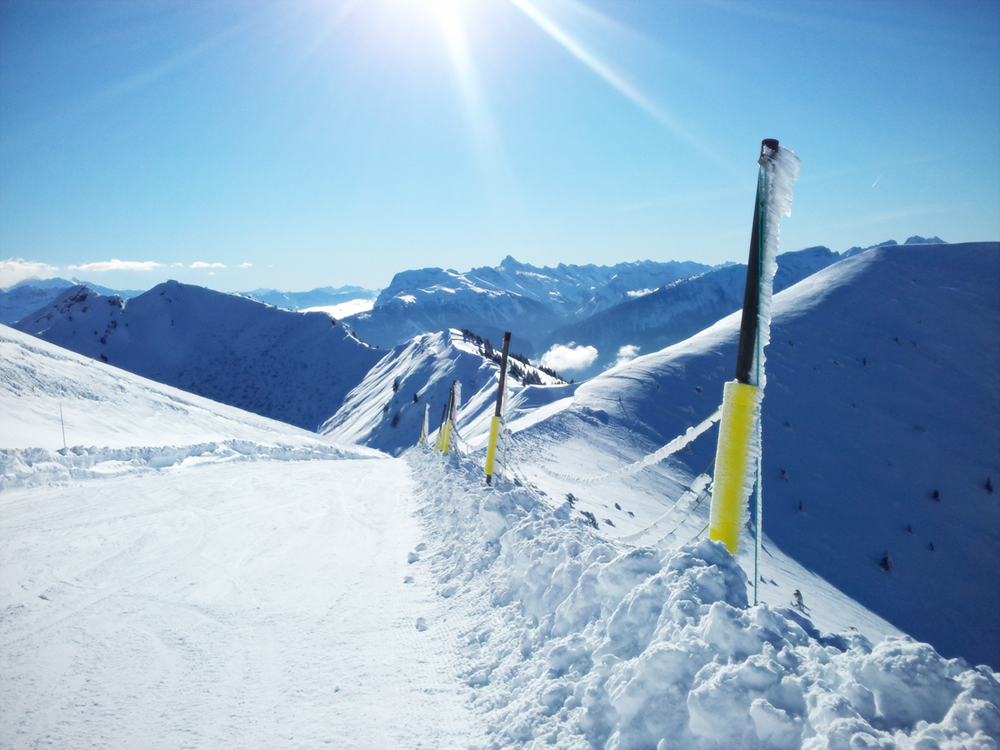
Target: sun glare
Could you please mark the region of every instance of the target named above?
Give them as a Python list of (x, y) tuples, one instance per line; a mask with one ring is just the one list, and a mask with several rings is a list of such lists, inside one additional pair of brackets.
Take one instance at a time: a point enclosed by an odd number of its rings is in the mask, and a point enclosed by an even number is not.
[[(512, 4), (521, 10), (537, 25), (578, 60), (673, 134), (718, 163), (723, 163), (721, 156), (707, 144), (679, 123), (673, 115), (641, 92), (611, 65), (589, 49), (549, 15), (544, 12), (531, 0), (511, 0)], [(571, 5), (577, 5), (571, 0), (566, 0)], [(595, 11), (589, 11), (589, 15), (595, 15)]]

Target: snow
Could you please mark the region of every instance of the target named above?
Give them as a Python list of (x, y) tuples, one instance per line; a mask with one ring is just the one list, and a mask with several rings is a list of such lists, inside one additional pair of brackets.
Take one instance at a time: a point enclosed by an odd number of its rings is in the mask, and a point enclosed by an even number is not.
[(3, 600), (0, 744), (10, 748), (43, 745), (62, 747), (463, 747), (481, 731), (454, 677), (457, 645), (444, 600), (406, 558), (423, 539), (412, 510), (413, 481), (405, 464), (383, 460), (373, 473), (371, 461), (316, 461), (243, 465), (218, 463), (177, 470), (8, 491), (0, 495), (4, 552), (0, 596)]
[(990, 668), (971, 669), (961, 660), (945, 660), (926, 645), (904, 638), (888, 638), (875, 645), (859, 633), (822, 634), (798, 611), (764, 604), (748, 607), (746, 574), (720, 543), (700, 540), (671, 551), (618, 545), (580, 521), (568, 501), (553, 511), (549, 503), (528, 487), (483, 488), (473, 465), (453, 465), (446, 472), (432, 455), (411, 453), (407, 459), (425, 479), (423, 520), (432, 531), (428, 557), (445, 596), (457, 606), (476, 607), (477, 622), (465, 636), (463, 678), (472, 690), (472, 705), (486, 716), (493, 747), (660, 748), (994, 747), (1000, 732), (1000, 683)]
[(17, 329), (140, 375), (313, 431), (340, 407), (346, 394), (384, 354), (355, 340), (350, 331), (324, 314), (291, 312), (245, 298), (170, 281), (127, 301), (101, 295), (81, 285), (19, 322)]
[[(446, 457), (412, 447), (399, 459), (317, 435), (143, 379), (0, 327), (0, 746), (13, 747), (680, 748), (995, 748), (1000, 737), (1000, 681), (990, 667), (943, 655), (871, 610), (881, 608), (896, 620), (929, 624), (933, 640), (963, 651), (970, 631), (987, 645), (996, 629), (996, 501), (978, 486), (990, 471), (996, 477), (1000, 247), (911, 245), (859, 254), (774, 298), (764, 474), (771, 538), (765, 539), (765, 596), (749, 606), (746, 560), (703, 538), (706, 451), (714, 452), (710, 431), (664, 461), (592, 486), (547, 475), (546, 469), (587, 478), (629, 466), (704, 421), (731, 375), (738, 317), (722, 321), (690, 341), (624, 363), (586, 384), (511, 388), (507, 474), (488, 489), (483, 481), (481, 453)], [(456, 331), (422, 337), (382, 360), (386, 367), (355, 394), (343, 430), (362, 434), (366, 403), (411, 402), (415, 429), (428, 400), (410, 392), (460, 379), (462, 435), (473, 445), (485, 433), (495, 396), (495, 367)], [(931, 528), (940, 547), (932, 554), (900, 545)], [(890, 575), (869, 559), (890, 538), (896, 569)], [(62, 451), (59, 405), (67, 416), (68, 444)], [(906, 607), (921, 598), (919, 613), (905, 621)], [(941, 503), (918, 492), (937, 485)]]
[[(396, 455), (415, 444), (420, 434), (425, 405), (431, 404), (431, 426), (436, 428), (453, 382), (458, 381), (465, 390), (466, 396), (458, 413), (458, 428), (463, 440), (475, 440), (486, 433), (494, 411), (499, 377), (499, 364), (483, 354), (485, 346), (454, 329), (439, 333), (420, 335), (388, 352), (346, 397), (343, 406), (320, 428), (320, 432), (340, 442), (365, 445)], [(521, 362), (510, 360), (507, 385), (513, 400), (525, 387), (510, 375), (514, 366), (538, 378), (541, 383), (549, 385), (559, 382), (549, 375)], [(516, 352), (516, 340), (511, 349)]]
[[(763, 166), (765, 195), (763, 202), (765, 207), (764, 234), (760, 239), (761, 269), (757, 343), (750, 382), (763, 390), (766, 384), (765, 355), (764, 351), (769, 342), (775, 277), (778, 267), (778, 252), (780, 233), (780, 222), (782, 217), (791, 215), (794, 182), (798, 179), (801, 162), (794, 152), (779, 145), (776, 153), (768, 154), (769, 166)], [(769, 147), (763, 146), (764, 150), (770, 152)]]
[[(982, 416), (1000, 413), (1000, 298), (1000, 247), (994, 242), (962, 245), (886, 247), (849, 257), (776, 296), (768, 361), (770, 381), (764, 414), (763, 480), (765, 541), (763, 602), (788, 604), (797, 588), (812, 607), (814, 579), (772, 567), (783, 553), (908, 634), (930, 642), (943, 654), (1000, 667), (1000, 519), (1000, 506), (985, 488), (987, 478), (1000, 476), (1000, 432), (996, 421)], [(579, 508), (594, 514), (606, 536), (625, 537), (647, 528), (707, 470), (716, 452), (713, 432), (634, 479), (609, 482), (587, 492), (576, 482), (552, 479), (551, 472), (583, 479), (612, 472), (640, 460), (708, 417), (720, 404), (723, 384), (732, 377), (739, 323), (738, 313), (679, 345), (636, 358), (578, 386), (557, 412), (522, 427), (514, 421), (511, 452), (524, 479), (557, 499), (573, 492)], [(706, 503), (665, 530), (650, 530), (641, 542), (680, 544), (697, 535), (708, 522)], [(889, 575), (877, 565), (887, 550), (896, 565)], [(827, 630), (837, 624), (820, 620)]]
[(302, 309), (301, 312), (323, 312), (338, 320), (344, 317), (364, 312), (371, 310), (374, 304), (374, 300), (370, 299), (358, 299), (332, 305), (307, 307)]

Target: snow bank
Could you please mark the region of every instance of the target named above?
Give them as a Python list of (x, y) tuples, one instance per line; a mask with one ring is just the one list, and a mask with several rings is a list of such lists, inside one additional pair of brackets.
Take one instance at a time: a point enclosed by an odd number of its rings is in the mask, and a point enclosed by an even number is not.
[(490, 491), (481, 486), (478, 468), (413, 450), (407, 454), (423, 488), (423, 519), (432, 540), (428, 553), (443, 596), (476, 613), (465, 635), (463, 678), (473, 690), (473, 704), (486, 715), (493, 740), (489, 747), (646, 749), (685, 748), (995, 748), (1000, 734), (1000, 682), (989, 667), (970, 669), (963, 660), (945, 660), (929, 646), (904, 638), (886, 640), (874, 646), (860, 634), (821, 635), (807, 618), (790, 609), (748, 605), (746, 575), (722, 545), (705, 539), (668, 552), (611, 543), (579, 520), (570, 500), (554, 511), (531, 490), (507, 485)]
[(142, 446), (122, 448), (76, 446), (55, 451), (39, 448), (17, 449), (0, 449), (0, 491), (15, 487), (39, 485), (54, 482), (150, 472), (205, 462), (335, 460), (381, 457), (377, 452), (317, 443), (310, 445), (283, 443), (265, 444), (235, 439), (234, 440), (175, 446)]

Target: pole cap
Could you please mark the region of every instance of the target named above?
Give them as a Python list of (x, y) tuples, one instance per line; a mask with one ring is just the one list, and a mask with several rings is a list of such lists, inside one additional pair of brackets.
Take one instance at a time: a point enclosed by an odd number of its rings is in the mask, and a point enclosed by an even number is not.
[(779, 146), (779, 141), (776, 139), (772, 139), (763, 139), (761, 145), (761, 153), (758, 163), (762, 165), (769, 160), (777, 153)]

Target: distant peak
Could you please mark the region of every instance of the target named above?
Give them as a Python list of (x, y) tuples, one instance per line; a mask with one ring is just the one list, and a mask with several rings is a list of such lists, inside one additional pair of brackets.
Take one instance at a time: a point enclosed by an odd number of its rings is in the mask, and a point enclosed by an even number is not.
[(915, 235), (905, 240), (904, 245), (923, 244), (947, 244), (945, 241), (936, 236), (929, 238), (920, 237)]

